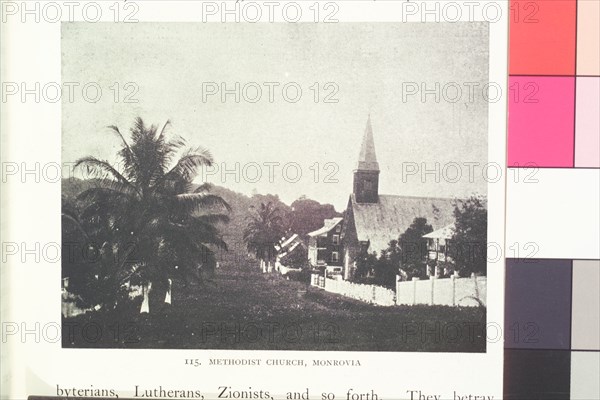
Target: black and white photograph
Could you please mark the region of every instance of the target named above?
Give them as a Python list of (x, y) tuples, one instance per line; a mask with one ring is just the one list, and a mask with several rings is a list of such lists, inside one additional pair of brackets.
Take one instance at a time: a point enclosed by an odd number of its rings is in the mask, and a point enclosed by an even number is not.
[(486, 353), (488, 236), (488, 185), (495, 182), (503, 167), (488, 162), (489, 135), (488, 110), (495, 89), (489, 78), (489, 22), (423, 23), (375, 22), (232, 24), (185, 22), (145, 22), (130, 24), (69, 22), (61, 24), (61, 81), (81, 83), (72, 98), (62, 96), (62, 164), (69, 166), (61, 181), (61, 303), (63, 348), (196, 349)]

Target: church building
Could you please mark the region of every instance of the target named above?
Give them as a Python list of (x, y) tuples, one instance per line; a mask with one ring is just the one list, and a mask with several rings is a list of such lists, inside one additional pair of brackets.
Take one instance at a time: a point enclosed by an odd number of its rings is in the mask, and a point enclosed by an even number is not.
[(362, 254), (376, 252), (379, 257), (381, 250), (387, 249), (389, 241), (398, 239), (412, 223), (415, 218), (422, 217), (436, 230), (454, 223), (454, 207), (452, 199), (445, 198), (417, 197), (397, 195), (385, 195), (379, 193), (379, 182), (380, 170), (376, 155), (375, 146), (371, 121), (369, 117), (365, 131), (356, 168), (354, 171), (353, 190), (344, 213), (342, 234), (343, 252), (344, 279), (350, 279), (356, 269), (356, 258)]

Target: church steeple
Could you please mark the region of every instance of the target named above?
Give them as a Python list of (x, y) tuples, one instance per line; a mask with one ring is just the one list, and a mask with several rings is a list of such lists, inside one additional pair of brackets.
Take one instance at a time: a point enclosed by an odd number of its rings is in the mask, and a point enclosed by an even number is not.
[(379, 166), (377, 161), (374, 143), (373, 133), (370, 115), (369, 115), (363, 139), (358, 161), (357, 170), (362, 170), (379, 171)]
[(371, 119), (369, 115), (363, 139), (356, 170), (354, 172), (353, 192), (356, 202), (361, 203), (378, 203), (378, 184), (380, 171), (376, 156)]

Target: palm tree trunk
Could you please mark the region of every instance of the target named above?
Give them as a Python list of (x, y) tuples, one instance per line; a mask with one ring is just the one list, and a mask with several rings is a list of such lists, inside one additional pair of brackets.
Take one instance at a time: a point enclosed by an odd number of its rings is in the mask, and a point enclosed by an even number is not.
[(168, 286), (167, 291), (164, 302), (166, 304), (172, 305), (172, 280), (170, 279), (168, 279)]
[(166, 287), (157, 283), (150, 282), (147, 284), (142, 286), (143, 300), (140, 309), (140, 314), (145, 313), (156, 313), (162, 308), (165, 303), (171, 304), (171, 294), (172, 282), (169, 278), (168, 282), (168, 286)]
[(143, 300), (140, 309), (140, 314), (144, 313), (148, 313), (150, 312), (149, 301), (149, 292), (152, 286), (151, 282), (142, 286)]

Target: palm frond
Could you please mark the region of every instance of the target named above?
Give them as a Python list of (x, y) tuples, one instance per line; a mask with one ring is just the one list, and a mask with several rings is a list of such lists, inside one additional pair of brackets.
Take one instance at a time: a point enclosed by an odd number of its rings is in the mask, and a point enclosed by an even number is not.
[(206, 183), (199, 185), (194, 191), (194, 193), (205, 193), (210, 191), (213, 187), (214, 186), (210, 183)]
[(72, 212), (67, 210), (63, 210), (61, 214), (61, 219), (69, 222), (82, 233), (86, 240), (90, 240), (88, 234), (83, 227), (78, 217), (75, 213)]
[(121, 139), (122, 145), (122, 149), (119, 153), (125, 162), (125, 168), (130, 169), (137, 165), (138, 165), (135, 155), (131, 147), (117, 126), (112, 125), (107, 127)]
[(171, 121), (169, 120), (167, 120), (164, 124), (157, 139), (159, 140), (163, 140), (165, 136), (166, 131), (169, 126), (171, 126)]
[(74, 169), (86, 168), (86, 172), (90, 175), (96, 178), (103, 179), (112, 178), (133, 188), (133, 185), (115, 168), (107, 161), (98, 159), (98, 158), (92, 156), (89, 156), (78, 159), (75, 163)]
[(181, 178), (190, 182), (196, 176), (199, 168), (205, 166), (212, 166), (213, 162), (213, 158), (211, 154), (208, 150), (199, 147), (197, 148), (188, 150), (180, 159), (177, 163), (166, 175), (166, 179)]
[(205, 214), (207, 215), (203, 215), (196, 217), (198, 219), (205, 223), (209, 224), (226, 223), (230, 222), (230, 216), (225, 214)]
[(180, 194), (174, 197), (177, 205), (179, 209), (189, 214), (196, 212), (201, 212), (203, 208), (209, 207), (212, 208), (219, 208), (227, 210), (229, 212), (232, 210), (230, 205), (225, 200), (219, 196), (215, 195), (200, 193), (190, 193), (186, 194)]
[(100, 179), (93, 182), (93, 186), (90, 187), (82, 192), (78, 195), (78, 199), (83, 199), (85, 193), (86, 196), (93, 193), (100, 193), (96, 190), (101, 190), (104, 194), (112, 194), (116, 196), (123, 197), (134, 197), (140, 194), (138, 190), (132, 185), (128, 181), (124, 182), (112, 180)]

